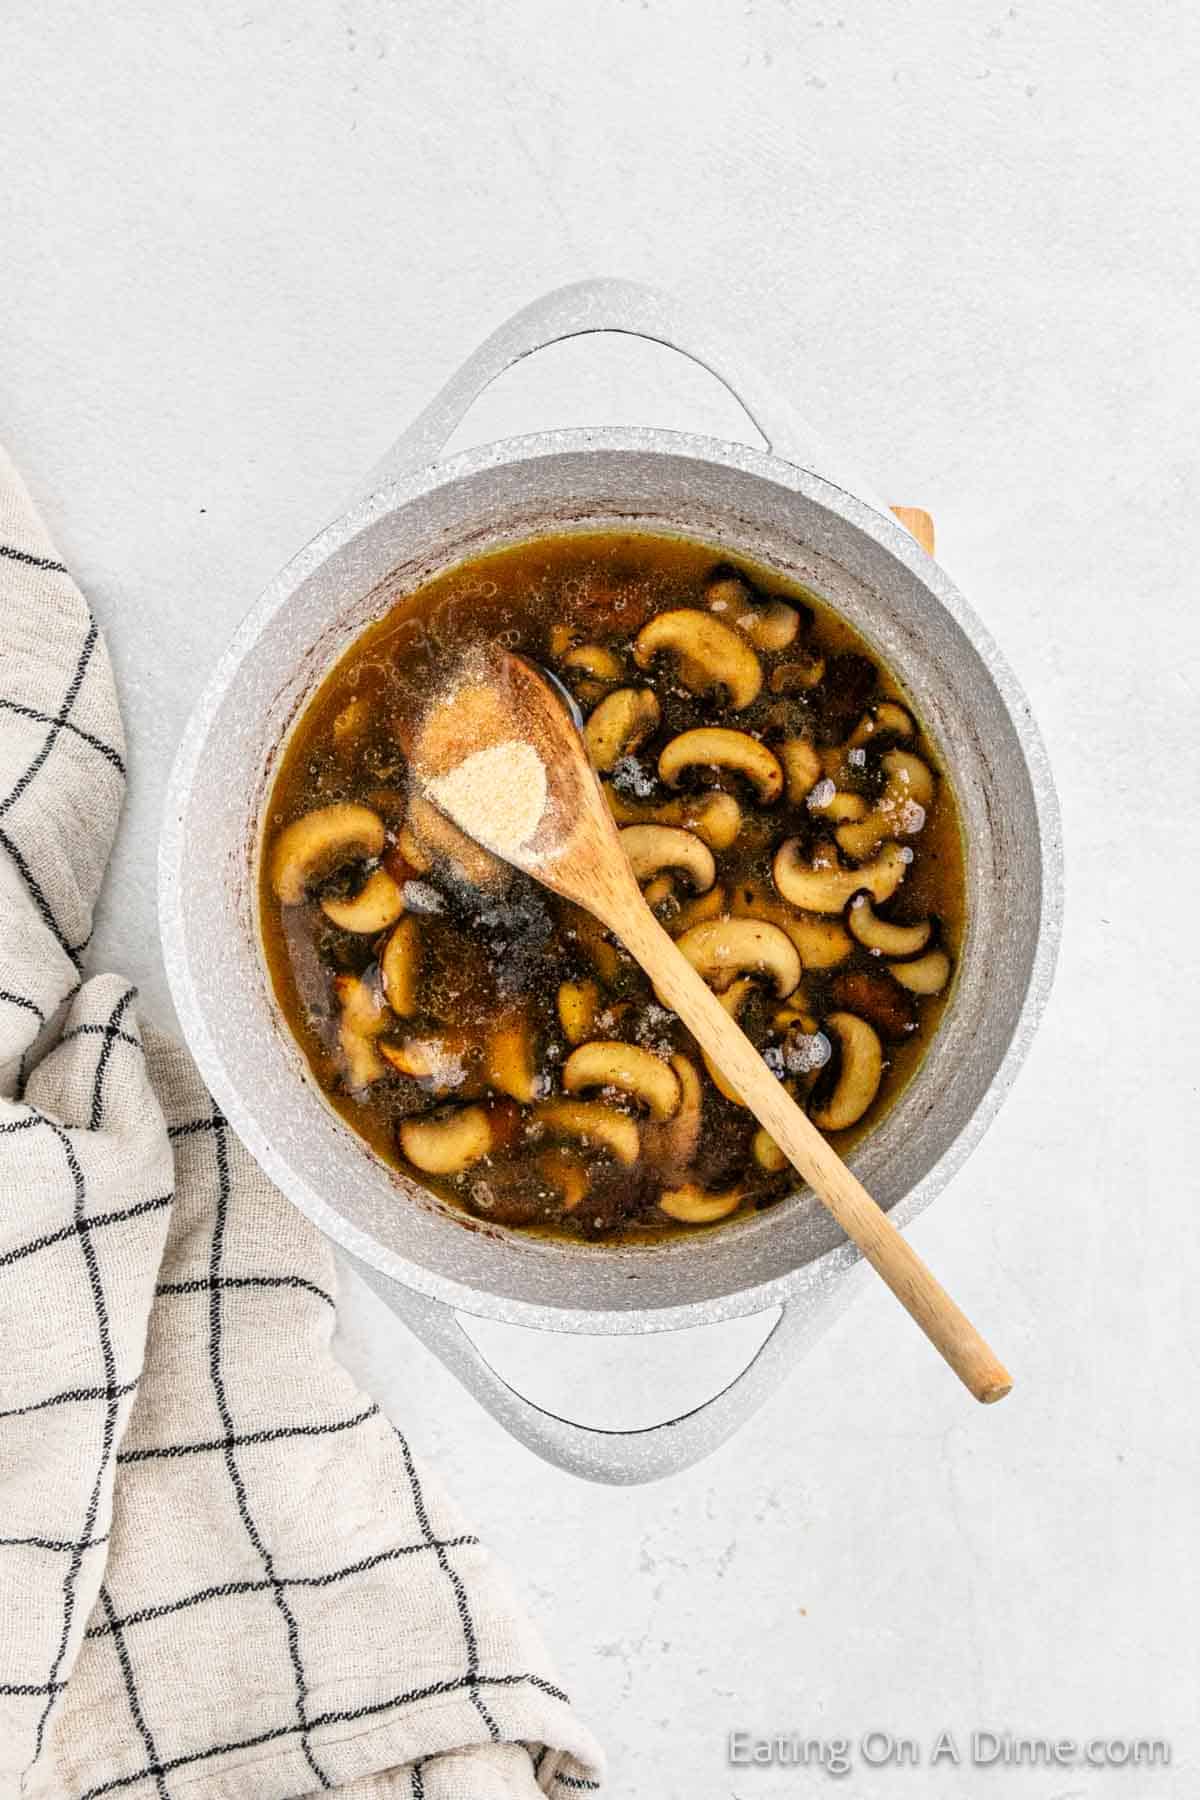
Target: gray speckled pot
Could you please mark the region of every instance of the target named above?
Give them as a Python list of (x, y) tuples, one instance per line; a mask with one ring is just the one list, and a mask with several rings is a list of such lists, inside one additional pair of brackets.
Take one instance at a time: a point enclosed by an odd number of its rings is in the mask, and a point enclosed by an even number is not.
[[(643, 1481), (695, 1461), (736, 1428), (848, 1298), (858, 1257), (810, 1194), (703, 1236), (648, 1249), (559, 1245), (498, 1231), (469, 1231), (432, 1196), (381, 1164), (325, 1103), (281, 1020), (269, 988), (256, 930), (254, 872), (265, 797), (282, 740), (333, 659), (393, 598), (464, 555), (543, 531), (620, 524), (680, 532), (745, 552), (818, 590), (845, 614), (909, 687), (958, 789), (968, 841), (969, 930), (954, 1000), (916, 1079), (852, 1158), (858, 1175), (902, 1226), (929, 1204), (982, 1136), (1019, 1068), (1051, 982), (1062, 916), (1059, 826), (1051, 775), (1025, 698), (992, 641), (951, 583), (856, 476), (794, 418), (761, 377), (667, 297), (608, 280), (562, 289), (514, 316), (462, 368), (374, 474), (365, 497), (311, 542), (271, 584), (224, 653), (185, 731), (171, 781), (161, 852), (160, 906), (167, 967), (186, 1037), (214, 1094), (262, 1166), (303, 1211), (351, 1253), (368, 1279), (512, 1432), (547, 1458), (596, 1480)], [(507, 365), (545, 344), (598, 329), (628, 332), (673, 345), (712, 370), (739, 396), (772, 452), (656, 430), (573, 430), (535, 435), (433, 461), (472, 399)], [(542, 1412), (509, 1388), (480, 1357), (455, 1318), (456, 1310), (552, 1331), (642, 1334), (774, 1308), (780, 1319), (750, 1367), (715, 1399), (680, 1420), (635, 1432), (592, 1431)]]

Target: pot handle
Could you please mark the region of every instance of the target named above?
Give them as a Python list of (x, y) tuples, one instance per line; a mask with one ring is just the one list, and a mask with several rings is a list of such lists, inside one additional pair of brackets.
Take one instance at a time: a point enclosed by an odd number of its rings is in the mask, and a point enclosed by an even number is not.
[(623, 333), (660, 343), (684, 355), (713, 375), (736, 398), (772, 453), (842, 489), (890, 518), (889, 510), (849, 460), (826, 443), (791, 407), (772, 382), (729, 341), (674, 296), (630, 281), (598, 277), (554, 289), (513, 314), (480, 345), (391, 447), (364, 482), (363, 494), (372, 494), (393, 480), (433, 462), (476, 399), (507, 368), (544, 347), (572, 337), (603, 332)]
[(546, 1461), (586, 1480), (617, 1485), (643, 1484), (684, 1470), (704, 1458), (731, 1436), (761, 1405), (854, 1294), (864, 1265), (855, 1263), (832, 1294), (783, 1302), (777, 1321), (749, 1363), (726, 1387), (701, 1405), (676, 1418), (634, 1430), (608, 1430), (571, 1422), (535, 1404), (510, 1386), (477, 1348), (451, 1306), (422, 1294), (352, 1257), (356, 1270), (475, 1398), (511, 1435)]

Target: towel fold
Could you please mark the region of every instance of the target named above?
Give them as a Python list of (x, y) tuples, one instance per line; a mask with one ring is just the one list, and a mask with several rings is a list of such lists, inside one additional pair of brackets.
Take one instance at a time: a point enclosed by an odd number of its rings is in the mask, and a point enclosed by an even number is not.
[(82, 976), (91, 920), (124, 793), (124, 741), (104, 641), (9, 463), (0, 451), (0, 1792), (40, 1799), (279, 1800), (335, 1789), (349, 1800), (518, 1800), (542, 1793), (564, 1800), (598, 1788), (599, 1749), (572, 1709), (501, 1571), (379, 1408), (358, 1390), (332, 1354), (336, 1271), (330, 1246), (269, 1183), (231, 1132), (182, 1048), (139, 1023), (135, 989), (115, 975)]

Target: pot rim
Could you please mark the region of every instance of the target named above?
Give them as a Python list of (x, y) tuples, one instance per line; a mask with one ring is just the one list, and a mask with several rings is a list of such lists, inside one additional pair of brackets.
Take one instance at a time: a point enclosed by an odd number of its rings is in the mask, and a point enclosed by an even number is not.
[(1006, 1049), (980, 1102), (929, 1171), (889, 1211), (899, 1228), (917, 1217), (945, 1187), (984, 1135), (1017, 1077), (1049, 996), (1062, 933), (1063, 887), (1060, 811), (1044, 745), (1022, 687), (990, 633), (948, 576), (894, 518), (839, 486), (768, 451), (698, 434), (643, 427), (573, 427), (495, 440), (393, 477), (327, 524), (269, 582), (218, 658), (184, 729), (168, 783), (159, 855), (159, 915), (165, 965), (180, 1023), (192, 1055), (231, 1123), (266, 1173), (320, 1229), (351, 1254), (420, 1293), (469, 1315), (582, 1334), (628, 1334), (671, 1329), (759, 1312), (821, 1288), (861, 1258), (849, 1242), (777, 1276), (714, 1297), (659, 1307), (594, 1310), (516, 1299), (439, 1274), (376, 1243), (343, 1218), (271, 1142), (228, 1077), (196, 992), (188, 951), (181, 878), (185, 848), (184, 817), (203, 748), (228, 688), (248, 653), (311, 575), (367, 528), (425, 494), (492, 469), (560, 455), (620, 453), (679, 457), (761, 478), (811, 501), (867, 536), (913, 573), (966, 637), (991, 677), (1019, 736), (1030, 779), (1040, 841), (1041, 889), (1037, 937), (1024, 997)]

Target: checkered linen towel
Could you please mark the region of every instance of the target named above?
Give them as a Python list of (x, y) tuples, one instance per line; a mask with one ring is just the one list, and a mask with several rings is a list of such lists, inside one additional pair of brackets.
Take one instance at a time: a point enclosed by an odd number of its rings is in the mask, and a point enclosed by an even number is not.
[(332, 1357), (334, 1263), (327, 1243), (269, 1184), (227, 1127), (182, 1049), (138, 1025), (134, 991), (122, 978), (79, 974), (124, 789), (123, 741), (110, 667), (94, 621), (0, 450), (0, 1794), (59, 1799), (278, 1800), (334, 1788), (349, 1800), (516, 1800), (543, 1793), (567, 1800), (597, 1786), (598, 1749), (574, 1716), (503, 1576), (393, 1428)]

